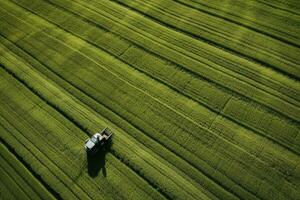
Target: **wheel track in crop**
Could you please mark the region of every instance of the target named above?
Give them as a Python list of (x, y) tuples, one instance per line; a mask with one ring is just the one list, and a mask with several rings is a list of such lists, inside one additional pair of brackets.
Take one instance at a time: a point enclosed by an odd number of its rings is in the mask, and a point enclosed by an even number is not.
[[(183, 5), (197, 11), (225, 20), (248, 29), (265, 35), (271, 37), (298, 48), (300, 47), (299, 43), (296, 43), (293, 39), (299, 39), (295, 34), (293, 35), (282, 28), (279, 31), (278, 27), (273, 26), (270, 24), (266, 24), (265, 22), (257, 21), (251, 19), (230, 11), (231, 10), (225, 10), (218, 8), (214, 5), (211, 5), (210, 2), (201, 2), (181, 0), (171, 0), (173, 1)], [(235, 18), (242, 18), (243, 21), (239, 21)], [(289, 34), (290, 39), (285, 38), (287, 34), (288, 36)], [(255, 25), (259, 25), (262, 27), (255, 27)], [(271, 28), (271, 31), (266, 30)], [(210, 10), (205, 10), (205, 8), (209, 9)], [(274, 14), (274, 10), (273, 12), (270, 14)], [(294, 14), (298, 15), (299, 14), (293, 13)], [(248, 23), (250, 22), (251, 24)]]
[[(115, 2), (125, 8), (141, 15), (153, 21), (178, 32), (182, 34), (196, 39), (211, 45), (217, 48), (232, 54), (250, 61), (250, 62), (264, 66), (274, 70), (287, 76), (291, 78), (299, 80), (299, 77), (292, 73), (280, 68), (273, 64), (271, 64), (261, 59), (256, 58), (240, 51), (220, 42), (216, 42), (209, 38), (202, 36), (199, 32), (199, 34), (194, 31), (181, 28), (170, 22), (170, 20), (162, 20), (160, 15), (157, 16), (151, 15), (144, 11), (123, 1), (117, 0), (112, 0)], [(201, 31), (203, 27), (209, 31), (214, 34), (218, 34), (218, 37), (222, 37), (223, 39), (230, 40), (227, 38), (231, 38), (231, 42), (239, 43), (239, 40), (231, 37), (231, 33), (221, 32), (216, 28), (212, 26), (211, 27), (205, 23), (201, 25), (201, 22), (194, 21), (193, 19), (179, 15), (166, 9), (161, 9), (160, 5), (152, 4), (148, 1), (145, 6), (149, 5), (152, 9), (159, 9), (163, 15), (169, 14), (168, 17), (173, 18), (174, 16), (174, 20), (182, 21), (186, 24), (190, 25), (194, 28), (198, 28)], [(282, 56), (282, 54), (278, 53), (277, 54), (269, 49), (265, 48), (265, 49), (261, 46), (256, 45), (246, 41), (242, 44), (247, 44), (249, 49), (261, 49), (265, 52), (270, 56), (271, 55)], [(282, 61), (289, 60), (290, 62), (294, 62), (294, 59), (288, 59), (285, 56), (285, 60), (281, 59)], [(286, 43), (282, 40), (279, 41), (284, 42), (282, 43), (291, 45), (291, 43)], [(292, 45), (295, 47), (299, 48), (299, 46)], [(296, 69), (292, 70), (292, 71), (296, 72)], [(237, 69), (234, 71), (238, 73)], [(222, 66), (226, 68), (226, 65)], [(231, 69), (228, 67), (229, 71)]]
[[(180, 27), (176, 27), (170, 22), (163, 21), (158, 18), (161, 16), (153, 16), (149, 14), (145, 11), (134, 7), (133, 5), (129, 4), (129, 5), (122, 1), (116, 0), (116, 3), (121, 5), (128, 9), (140, 14), (151, 20), (177, 31), (190, 36), (194, 38), (196, 38), (199, 36), (192, 33), (179, 28)], [(245, 70), (246, 68), (246, 67), (242, 68), (240, 68), (244, 66), (238, 66), (239, 69), (235, 69), (231, 67), (226, 66), (230, 64), (230, 63), (226, 64), (225, 64), (221, 66), (230, 69), (228, 70), (233, 70), (234, 72), (241, 73), (245, 76), (249, 78), (253, 78), (254, 79), (262, 84), (267, 84), (261, 81), (265, 81), (265, 79), (270, 79), (267, 81), (275, 81), (273, 80), (272, 80), (266, 76), (263, 77), (263, 79), (258, 79), (254, 76), (260, 76), (260, 72), (256, 72), (252, 69), (248, 69), (252, 74), (252, 70), (255, 75), (250, 76), (243, 72), (241, 69)], [(183, 20), (182, 19), (191, 21), (191, 23), (198, 23), (192, 19), (190, 19), (187, 17), (180, 16), (175, 13), (171, 11), (170, 16), (171, 18), (173, 14), (176, 18), (177, 18), (181, 20)], [(168, 10), (162, 9), (158, 6), (153, 4), (153, 5), (150, 6), (155, 6), (155, 9), (159, 9), (160, 11), (159, 12), (164, 14), (168, 12)], [(289, 93), (283, 93), (288, 96), (289, 96)], [(258, 85), (257, 83), (256, 87), (260, 87), (259, 83)], [(216, 29), (215, 32), (219, 32)], [(283, 82), (279, 84), (283, 85)], [(266, 86), (271, 88), (270, 86), (266, 85)], [(231, 62), (231, 65), (233, 65), (232, 62)], [(258, 64), (252, 63), (256, 65)], [(247, 67), (249, 68), (251, 68), (252, 67)], [(231, 54), (232, 56), (232, 51)], [(285, 91), (280, 91), (283, 92)]]
[(57, 109), (57, 108), (56, 107), (56, 109)]
[[(249, 126), (246, 127), (249, 128)], [(250, 126), (250, 128), (251, 128), (251, 127)], [(256, 132), (257, 132), (257, 131), (256, 130)]]
[[(77, 3), (83, 6), (85, 4), (83, 3)], [(92, 9), (96, 12), (100, 9)], [(129, 9), (123, 8), (127, 10)], [(110, 13), (108, 11), (105, 12)], [(134, 13), (133, 11), (132, 13)], [(101, 14), (100, 12), (99, 14)], [(100, 6), (100, 5), (99, 4), (99, 6)], [(128, 17), (127, 16), (127, 18), (128, 18)], [(152, 17), (152, 19), (153, 19), (153, 18)], [(150, 21), (151, 21), (151, 20), (150, 19)]]
[[(233, 91), (243, 97), (245, 97), (251, 99), (256, 102), (260, 104), (263, 104), (264, 107), (268, 107), (267, 108), (272, 110), (272, 112), (280, 113), (282, 115), (286, 117), (291, 120), (296, 120), (297, 122), (297, 118), (291, 116), (287, 116), (291, 114), (292, 113), (288, 114), (286, 113), (287, 111), (286, 109), (286, 112), (282, 112), (282, 110), (280, 110), (273, 105), (269, 104), (267, 104), (261, 100), (257, 99), (257, 96), (258, 95), (249, 97), (246, 93), (239, 91), (238, 92), (236, 88), (229, 88), (234, 85), (228, 86), (226, 86), (219, 83), (220, 80), (211, 80), (211, 79), (209, 80), (219, 84), (220, 86), (224, 88), (224, 87), (232, 91)], [(201, 75), (193, 69), (187, 69), (192, 73), (197, 75), (195, 76), (200, 76), (204, 77)], [(74, 13), (72, 14), (78, 15), (78, 13)], [(91, 21), (91, 22), (95, 24), (95, 22)], [(179, 63), (176, 61), (177, 64), (181, 64), (180, 63)], [(121, 37), (122, 37), (122, 35), (118, 35)], [(91, 20), (93, 19), (89, 19), (87, 20)], [(293, 112), (295, 111), (289, 110)], [(61, 5), (60, 8), (62, 8)], [(242, 80), (241, 84), (243, 82)], [(185, 68), (187, 67), (182, 67)], [(183, 65), (179, 65), (181, 66)]]
[(296, 10), (286, 9), (288, 8), (283, 8), (279, 6), (275, 5), (271, 3), (266, 2), (266, 1), (257, 0), (255, 1), (262, 3), (260, 4), (264, 4), (276, 9), (280, 9), (294, 14), (296, 15), (300, 15), (300, 13), (295, 11)]
[[(49, 101), (44, 99), (44, 98), (34, 91), (35, 90), (30, 89), (30, 87), (23, 82), (23, 81), (13, 74), (12, 74), (14, 77), (15, 78), (23, 84), (25, 84), (24, 86), (25, 86), (29, 89), (40, 98), (46, 103), (53, 108), (58, 112), (65, 117), (76, 126), (81, 129), (82, 125), (81, 127), (80, 123), (76, 122), (76, 119), (74, 122), (74, 119), (73, 119), (69, 117), (69, 118), (67, 117), (68, 115), (62, 111), (54, 104), (49, 103)], [(84, 130), (86, 135), (87, 133), (90, 137), (90, 134), (86, 132), (86, 129), (83, 129), (83, 132)], [(73, 178), (69, 176), (69, 177), (72, 181)]]
[[(63, 79), (63, 77), (62, 77), (54, 71), (50, 71), (64, 81), (71, 85), (75, 88), (79, 90), (82, 93), (88, 96), (89, 97), (89, 98), (93, 98), (93, 99), (96, 103), (97, 100), (92, 97), (87, 95), (89, 94), (87, 94), (87, 93), (79, 88), (78, 87), (67, 80)], [(142, 129), (133, 124), (129, 122), (127, 122), (131, 124), (130, 125), (134, 126), (134, 128), (138, 129), (140, 131), (145, 133)], [(151, 134), (146, 133), (148, 136), (154, 140), (156, 139), (152, 137)], [(44, 73), (45, 71), (41, 69), (41, 70), (39, 71)], [(178, 156), (179, 158), (180, 156), (174, 152), (174, 154)], [(71, 92), (70, 89), (65, 88), (70, 92)], [(192, 163), (190, 163), (193, 167), (195, 165)], [(99, 104), (101, 103), (98, 100), (97, 104)], [(121, 115), (120, 117), (124, 120), (125, 120)], [(51, 70), (51, 68), (48, 68), (48, 70)], [(155, 142), (159, 143), (161, 142), (157, 141)], [(171, 152), (172, 150), (168, 148)], [(49, 72), (47, 75), (49, 76)], [(189, 161), (185, 161), (187, 162), (189, 163)], [(106, 105), (101, 104), (104, 106)], [(88, 104), (87, 101), (86, 104)], [(165, 159), (167, 159), (166, 156)], [(162, 143), (161, 145), (163, 145)], [(175, 164), (174, 162), (173, 164)], [(196, 167), (197, 169), (197, 166)]]
[[(56, 106), (55, 105), (55, 107), (56, 107)], [(81, 125), (81, 127), (82, 127), (82, 126)]]
[[(46, 181), (42, 179), (40, 175), (38, 175), (36, 171), (34, 171), (30, 165), (18, 154), (17, 153), (1, 136), (0, 141), (7, 150), (21, 163), (24, 167), (35, 179), (38, 182), (42, 185), (45, 190), (49, 192), (52, 196), (48, 197), (50, 198), (51, 197), (57, 199), (62, 199), (62, 198), (53, 188), (49, 186), (49, 184), (45, 182)], [(43, 198), (43, 196), (41, 196), (39, 197)], [(37, 192), (39, 192), (38, 190)]]
[[(10, 133), (5, 136), (4, 139), (9, 145), (16, 147), (14, 148), (20, 148), (14, 143), (15, 144), (11, 144), (11, 141), (9, 141), (8, 137), (14, 137), (11, 139), (17, 142), (18, 140), (15, 136), (15, 134), (19, 133), (20, 135), (18, 136), (20, 139), (21, 135), (17, 129), (14, 130), (14, 133), (11, 133), (7, 128), (2, 125), (1, 126), (5, 131), (6, 133)], [(77, 196), (76, 195), (67, 185), (66, 186), (64, 180), (61, 179), (64, 179), (60, 176), (54, 175), (57, 174), (57, 170), (55, 170), (44, 164), (43, 166), (47, 168), (52, 175), (53, 176), (57, 178), (60, 182), (61, 183), (65, 186), (64, 189), (69, 189), (68, 191), (72, 193), (74, 195), (73, 198)], [(29, 149), (28, 144), (28, 143), (32, 145), (36, 148), (36, 146), (32, 143), (29, 141), (23, 136), (22, 141), (23, 150), (21, 151), (24, 151), (24, 147), (27, 151), (28, 152), (32, 152), (32, 149)], [(37, 160), (41, 163), (43, 163), (43, 161), (40, 161), (40, 160), (37, 156), (32, 153), (32, 157), (33, 156), (35, 160)], [(6, 123), (6, 127), (8, 123), (10, 127), (8, 128), (11, 130), (13, 126), (13, 125), (5, 121)], [(1, 123), (3, 123), (5, 119), (1, 116), (0, 115)], [(24, 156), (22, 152), (20, 155), (20, 156)], [(28, 142), (25, 145), (24, 141)], [(51, 185), (51, 181), (47, 180), (48, 181), (49, 181)], [(64, 172), (59, 171), (62, 173)], [(51, 164), (53, 164), (52, 161)], [(28, 163), (29, 165), (31, 164), (29, 163)], [(52, 165), (51, 167), (53, 167)]]

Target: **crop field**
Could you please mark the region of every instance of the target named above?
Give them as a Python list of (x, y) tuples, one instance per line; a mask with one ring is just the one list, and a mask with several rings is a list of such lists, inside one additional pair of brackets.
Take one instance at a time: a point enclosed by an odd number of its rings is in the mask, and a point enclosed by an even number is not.
[[(300, 0), (149, 0), (0, 0), (0, 199), (74, 199), (187, 200), (215, 199), (230, 200), (300, 200)], [(93, 156), (88, 156), (84, 146), (87, 139), (105, 127), (113, 131), (113, 137)]]

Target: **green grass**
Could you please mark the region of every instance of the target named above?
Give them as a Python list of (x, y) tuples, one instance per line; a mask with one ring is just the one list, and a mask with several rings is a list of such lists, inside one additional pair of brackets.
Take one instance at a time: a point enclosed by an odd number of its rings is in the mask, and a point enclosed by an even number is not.
[[(176, 0), (96, 1), (70, 0), (25, 1), (5, 0), (0, 3), (0, 137), (7, 147), (0, 152), (4, 157), (2, 178), (1, 190), (13, 198), (31, 198), (96, 199), (296, 199), (300, 194), (299, 182), (300, 172), (299, 79), (299, 65), (297, 29), (279, 19), (286, 12), (294, 13), (286, 18), (291, 24), (297, 22), (296, 8), (286, 4), (259, 1), (239, 2), (232, 6), (232, 10), (226, 10), (217, 3)], [(92, 161), (87, 160), (83, 147), (85, 139), (105, 126), (109, 126), (115, 133), (112, 140), (112, 146)], [(251, 16), (254, 10), (260, 13), (261, 22)], [(246, 14), (237, 13), (245, 5), (249, 6)], [(267, 8), (274, 20), (263, 13)], [(241, 39), (240, 33), (250, 36)], [(12, 190), (18, 190), (17, 197)]]

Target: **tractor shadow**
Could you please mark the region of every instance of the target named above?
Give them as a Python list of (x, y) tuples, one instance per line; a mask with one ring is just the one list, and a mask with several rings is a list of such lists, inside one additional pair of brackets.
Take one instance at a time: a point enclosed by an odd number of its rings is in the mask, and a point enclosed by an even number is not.
[(107, 174), (106, 171), (106, 161), (105, 157), (108, 152), (110, 152), (110, 150), (112, 146), (112, 139), (109, 139), (104, 145), (102, 148), (100, 148), (98, 152), (93, 155), (91, 155), (87, 154), (87, 168), (89, 176), (93, 178), (97, 177), (100, 171), (102, 171), (102, 174), (105, 178)]

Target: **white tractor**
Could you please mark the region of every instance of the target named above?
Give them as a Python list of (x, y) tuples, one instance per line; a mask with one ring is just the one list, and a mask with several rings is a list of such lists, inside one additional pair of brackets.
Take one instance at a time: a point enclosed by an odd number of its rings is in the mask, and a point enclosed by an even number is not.
[(85, 148), (87, 152), (87, 153), (92, 155), (96, 153), (109, 139), (112, 136), (113, 132), (106, 127), (101, 131), (99, 133), (95, 133), (91, 138), (86, 140), (85, 144)]

